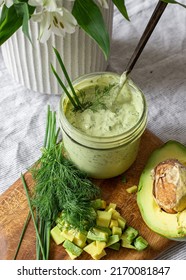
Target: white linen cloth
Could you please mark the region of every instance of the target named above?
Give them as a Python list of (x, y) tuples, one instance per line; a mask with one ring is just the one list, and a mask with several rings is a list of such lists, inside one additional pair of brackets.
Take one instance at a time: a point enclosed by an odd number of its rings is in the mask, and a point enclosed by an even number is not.
[[(177, 5), (170, 4), (166, 9), (152, 35), (136, 65), (131, 75), (132, 78), (135, 82), (144, 92), (147, 100), (149, 111), (149, 115), (147, 128), (165, 142), (170, 139), (177, 140), (186, 145), (186, 9)], [(20, 177), (20, 172), (24, 173), (40, 156), (40, 148), (42, 148), (45, 131), (47, 104), (50, 104), (53, 110), (57, 110), (60, 96), (48, 95), (41, 94), (27, 89), (23, 86), (16, 83), (12, 78), (5, 67), (0, 50), (0, 193), (2, 193)], [(158, 1), (154, 0), (126, 0), (126, 3), (131, 21), (129, 22), (123, 19), (120, 13), (115, 8), (113, 34), (111, 52), (108, 70), (121, 73), (125, 70), (127, 63), (133, 52)], [(186, 259), (186, 242), (181, 242), (157, 258), (159, 259)]]

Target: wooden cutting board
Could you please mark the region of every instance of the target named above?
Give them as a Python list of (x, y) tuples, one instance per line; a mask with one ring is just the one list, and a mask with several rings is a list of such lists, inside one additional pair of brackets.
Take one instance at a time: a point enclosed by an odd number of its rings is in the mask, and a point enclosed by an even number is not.
[[(126, 190), (129, 186), (138, 185), (140, 175), (151, 152), (163, 143), (154, 135), (146, 130), (142, 137), (138, 156), (135, 162), (129, 170), (124, 173), (127, 181), (126, 183), (122, 182), (122, 175), (112, 179), (102, 180), (94, 180), (102, 189), (103, 198), (110, 202), (116, 203), (122, 216), (126, 218), (128, 224), (138, 229), (140, 234), (149, 242), (149, 246), (146, 250), (139, 252), (130, 249), (122, 248), (118, 252), (110, 249), (106, 249), (107, 255), (102, 259), (122, 260), (147, 260), (157, 258), (159, 254), (175, 244), (176, 242), (162, 237), (151, 231), (144, 223), (140, 214), (136, 201), (136, 194), (128, 194)], [(28, 213), (28, 204), (22, 184), (21, 179), (18, 179), (9, 189), (0, 196), (0, 260), (13, 259), (24, 223)], [(32, 220), (31, 220), (28, 227), (18, 255), (16, 259), (29, 260), (35, 260), (35, 232)], [(62, 246), (56, 246), (52, 240), (51, 242), (51, 250), (50, 259), (69, 259), (65, 251)], [(31, 189), (34, 185), (31, 174), (27, 171), (25, 178), (29, 188)], [(79, 259), (91, 259), (89, 255), (84, 252)]]

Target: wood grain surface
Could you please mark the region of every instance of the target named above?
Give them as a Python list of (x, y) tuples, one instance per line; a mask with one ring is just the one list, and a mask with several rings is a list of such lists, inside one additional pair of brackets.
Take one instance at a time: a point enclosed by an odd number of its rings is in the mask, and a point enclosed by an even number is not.
[[(139, 252), (130, 249), (122, 248), (118, 251), (115, 251), (111, 249), (106, 249), (107, 255), (102, 259), (125, 260), (150, 260), (158, 257), (159, 254), (175, 244), (175, 242), (162, 237), (150, 230), (143, 221), (136, 202), (136, 194), (128, 194), (126, 190), (129, 187), (133, 185), (138, 185), (140, 175), (151, 152), (163, 143), (154, 135), (150, 132), (146, 130), (142, 137), (138, 156), (135, 162), (125, 174), (127, 180), (126, 184), (122, 182), (122, 175), (112, 179), (102, 180), (94, 180), (101, 187), (102, 193), (102, 197), (108, 201), (116, 203), (120, 212), (126, 219), (128, 224), (138, 229), (140, 234), (149, 242), (149, 246), (146, 250)], [(13, 259), (25, 220), (29, 211), (26, 196), (22, 184), (21, 179), (18, 179), (11, 187), (0, 196), (0, 260), (8, 260)], [(35, 232), (32, 220), (31, 219), (26, 231), (17, 259), (28, 260), (35, 260)], [(70, 259), (61, 245), (57, 246), (51, 240), (51, 248), (50, 259), (64, 260)], [(33, 188), (34, 184), (31, 174), (27, 171), (25, 178), (30, 190)], [(85, 251), (78, 259), (82, 260), (91, 259)]]

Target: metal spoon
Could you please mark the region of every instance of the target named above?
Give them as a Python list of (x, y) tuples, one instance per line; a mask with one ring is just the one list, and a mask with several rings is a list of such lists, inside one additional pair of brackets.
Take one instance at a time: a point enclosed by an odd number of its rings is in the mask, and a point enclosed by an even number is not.
[(128, 76), (131, 72), (137, 61), (144, 48), (154, 29), (158, 22), (166, 7), (168, 3), (163, 2), (160, 0), (159, 1), (143, 33), (139, 42), (130, 59), (126, 67), (126, 69), (122, 74), (120, 78), (119, 87), (117, 95), (118, 96), (124, 86)]

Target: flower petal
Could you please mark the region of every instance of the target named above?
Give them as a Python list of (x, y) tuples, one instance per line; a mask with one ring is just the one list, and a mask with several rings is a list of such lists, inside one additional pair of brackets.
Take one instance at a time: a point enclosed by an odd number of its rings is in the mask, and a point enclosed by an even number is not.
[(76, 28), (77, 23), (76, 19), (74, 17), (67, 9), (63, 8), (63, 15), (60, 22), (61, 29), (63, 25), (63, 28), (64, 26), (65, 32), (69, 33), (73, 33), (75, 30), (75, 26)]
[(55, 0), (45, 0), (44, 2), (44, 6), (47, 11), (56, 11), (57, 9), (57, 1)]
[(43, 16), (42, 20), (40, 24), (40, 32), (39, 36), (40, 42), (44, 43), (45, 42), (49, 39), (50, 36), (52, 31), (51, 18), (51, 14), (47, 12), (45, 12)]
[(97, 0), (102, 7), (108, 9), (109, 7), (107, 1), (108, 0)]
[(28, 3), (29, 5), (37, 7), (39, 6), (43, 6), (43, 0), (29, 0)]

